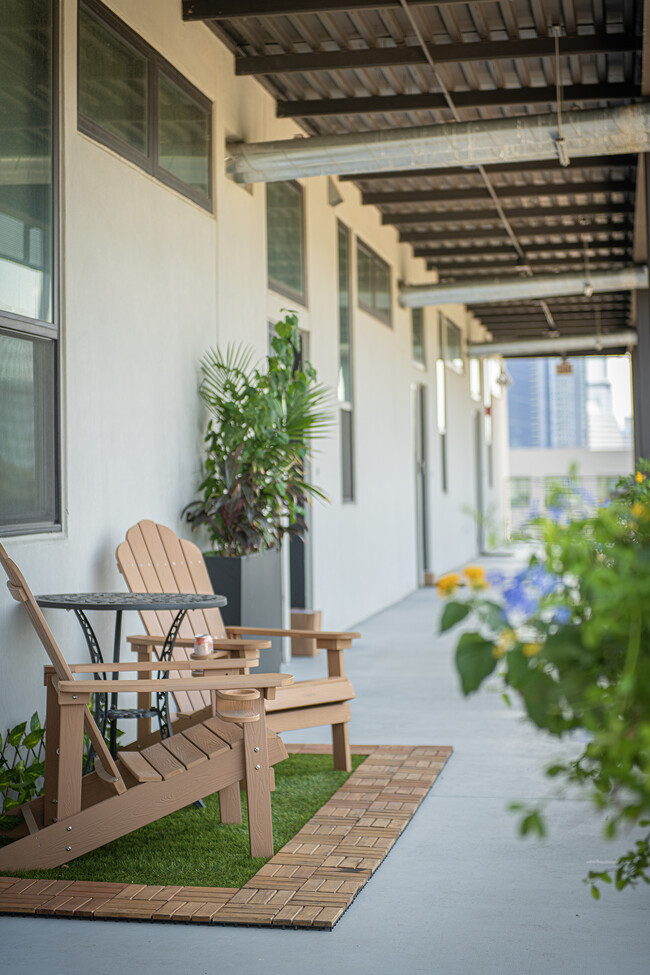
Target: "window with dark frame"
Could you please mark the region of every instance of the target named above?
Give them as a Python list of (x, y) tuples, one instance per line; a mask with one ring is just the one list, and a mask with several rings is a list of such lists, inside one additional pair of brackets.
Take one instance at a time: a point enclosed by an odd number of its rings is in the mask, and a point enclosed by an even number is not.
[(78, 42), (78, 127), (80, 131), (125, 157), (156, 178), (211, 212), (212, 206), (212, 103), (160, 55), (98, 0), (80, 0)]
[(377, 255), (374, 251), (361, 241), (357, 239), (357, 269), (358, 301), (359, 307), (388, 325), (392, 327), (391, 275), (390, 266)]
[(445, 357), (447, 364), (451, 366), (457, 371), (462, 372), (464, 368), (464, 363), (462, 349), (462, 334), (460, 328), (449, 319), (443, 316), (444, 318), (446, 334)]
[(446, 406), (446, 379), (445, 366), (446, 346), (445, 342), (446, 336), (443, 328), (444, 316), (439, 313), (438, 322), (438, 355), (436, 363), (437, 426), (440, 438), (441, 486), (443, 492), (447, 494), (448, 488), (447, 441)]
[(271, 289), (298, 301), (302, 304), (306, 305), (305, 239), (303, 188), (300, 184), (293, 182), (273, 182), (266, 185), (268, 283)]
[(340, 408), (342, 497), (343, 502), (355, 501), (353, 408), (351, 292), (350, 230), (343, 224), (338, 221), (338, 308), (339, 330), (339, 369), (337, 391)]
[(412, 329), (412, 355), (413, 361), (422, 366), (426, 365), (425, 356), (424, 323), (424, 316), (422, 308), (413, 308), (411, 321)]
[(3, 29), (0, 33), (0, 73), (5, 105), (0, 115), (0, 138), (4, 155), (14, 161), (12, 178), (0, 185), (0, 534), (19, 534), (60, 529), (59, 417), (58, 404), (58, 192), (57, 149), (58, 3), (54, 0), (34, 0), (30, 4), (10, 3), (3, 10)]

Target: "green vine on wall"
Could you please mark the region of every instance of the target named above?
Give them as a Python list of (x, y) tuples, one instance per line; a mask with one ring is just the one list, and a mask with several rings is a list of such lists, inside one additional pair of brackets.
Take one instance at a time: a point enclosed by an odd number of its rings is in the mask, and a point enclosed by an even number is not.
[(45, 730), (41, 723), (37, 712), (30, 719), (29, 724), (25, 721), (8, 730), (3, 740), (0, 735), (0, 797), (2, 812), (0, 816), (0, 831), (7, 832), (19, 825), (21, 821), (20, 815), (12, 814), (11, 810), (15, 809), (40, 794), (42, 790), (41, 782), (44, 772), (43, 754)]

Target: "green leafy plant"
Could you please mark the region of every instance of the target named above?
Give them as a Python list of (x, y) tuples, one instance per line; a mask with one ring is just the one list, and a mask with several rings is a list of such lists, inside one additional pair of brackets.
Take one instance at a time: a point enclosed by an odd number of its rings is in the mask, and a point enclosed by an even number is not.
[(8, 730), (4, 739), (0, 735), (0, 796), (2, 800), (2, 815), (0, 815), (0, 831), (8, 832), (21, 823), (21, 815), (10, 814), (12, 810), (27, 802), (41, 793), (40, 781), (44, 773), (44, 764), (42, 760), (43, 744), (45, 730), (41, 725), (38, 714), (34, 712), (29, 723), (23, 722)]
[(306, 480), (305, 471), (315, 440), (327, 433), (331, 422), (329, 389), (317, 382), (316, 371), (308, 361), (300, 368), (300, 344), (297, 315), (288, 312), (275, 326), (271, 351), (262, 368), (254, 364), (252, 349), (238, 346), (210, 350), (201, 361), (203, 378), (199, 392), (211, 415), (206, 432), (201, 497), (185, 507), (183, 515), (193, 528), (206, 527), (214, 551), (224, 555), (243, 555), (275, 547), (286, 533), (302, 534), (305, 530), (305, 505), (311, 497), (327, 498), (321, 490)]
[[(485, 593), (487, 582), (479, 567), (467, 568), (464, 578), (453, 573), (439, 580), (439, 591), (449, 598), (441, 617), (441, 632), (461, 623), (474, 625), (461, 634), (456, 649), (456, 664), (464, 694), (472, 694), (489, 678), (497, 677), (520, 697), (530, 721), (556, 737), (584, 728), (588, 740), (579, 757), (547, 768), (548, 775), (583, 788), (597, 807), (607, 813), (606, 835), (613, 838), (625, 824), (647, 829), (650, 825), (650, 482), (650, 465), (642, 460), (635, 474), (621, 480), (614, 498), (591, 515), (577, 518), (558, 507), (554, 518), (537, 520), (542, 549), (517, 576), (491, 580), (497, 594), (492, 598)], [(647, 831), (620, 860), (613, 871), (591, 872), (587, 878), (595, 898), (599, 896), (599, 883), (614, 883), (619, 890), (642, 881), (650, 883), (650, 835)], [(521, 807), (521, 832), (544, 833), (544, 821), (539, 809)], [(463, 585), (468, 588), (468, 599), (454, 598)], [(570, 499), (569, 511), (576, 512), (575, 498)]]

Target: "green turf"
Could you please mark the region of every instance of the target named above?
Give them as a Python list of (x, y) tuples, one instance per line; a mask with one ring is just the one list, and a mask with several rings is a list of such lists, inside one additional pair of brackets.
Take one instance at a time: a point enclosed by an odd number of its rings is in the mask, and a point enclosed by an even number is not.
[[(245, 793), (242, 793), (243, 825), (220, 824), (218, 794), (206, 798), (207, 809), (199, 810), (192, 806), (182, 809), (56, 869), (19, 872), (19, 877), (189, 886), (242, 887), (267, 860), (260, 858), (250, 858)], [(275, 853), (287, 843), (348, 778), (348, 773), (334, 770), (331, 755), (294, 754), (275, 766), (276, 790), (272, 797), (274, 847)], [(353, 769), (367, 756), (353, 755)]]

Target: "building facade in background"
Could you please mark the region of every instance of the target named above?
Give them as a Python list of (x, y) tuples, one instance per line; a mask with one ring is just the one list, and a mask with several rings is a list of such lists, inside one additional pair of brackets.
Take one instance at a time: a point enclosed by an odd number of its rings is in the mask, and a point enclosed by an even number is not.
[(588, 507), (607, 498), (621, 476), (633, 468), (633, 453), (629, 364), (626, 357), (585, 356), (562, 360), (555, 358), (509, 359), (506, 367), (513, 382), (509, 390), (509, 433), (511, 476), (510, 484), (511, 528), (516, 531), (533, 515), (555, 507), (567, 488), (578, 493)]

